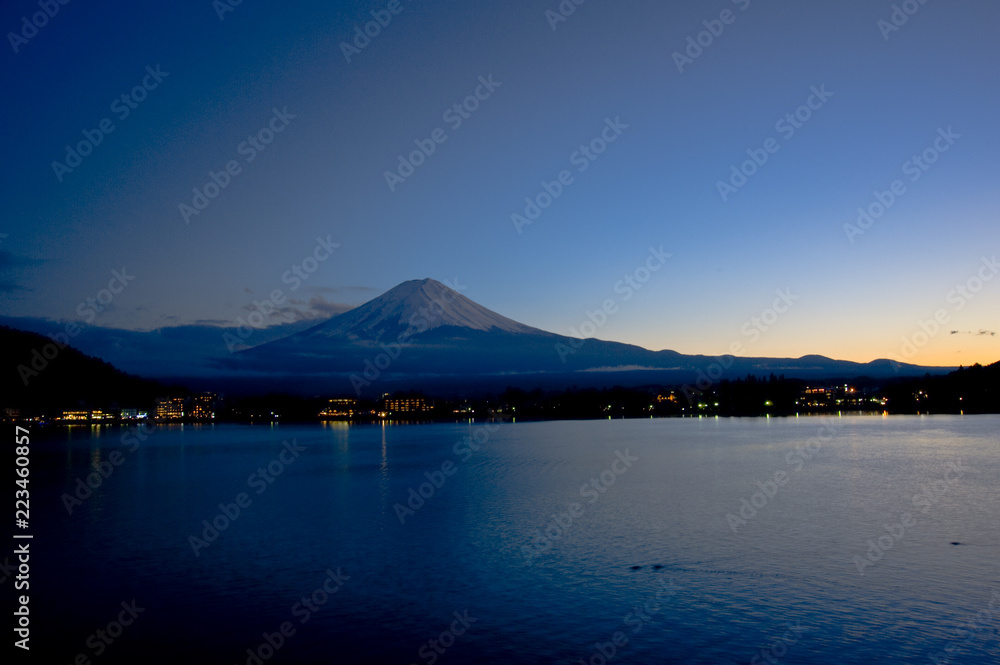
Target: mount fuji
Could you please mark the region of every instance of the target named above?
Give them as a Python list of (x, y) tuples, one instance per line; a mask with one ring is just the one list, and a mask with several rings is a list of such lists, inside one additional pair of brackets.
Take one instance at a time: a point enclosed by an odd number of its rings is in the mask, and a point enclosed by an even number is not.
[(497, 332), (517, 334), (550, 334), (502, 316), (478, 304), (442, 283), (432, 279), (406, 281), (369, 302), (294, 336), (298, 339), (333, 339), (344, 338), (354, 341), (368, 340), (377, 342), (394, 341), (441, 328), (451, 328), (485, 332)]
[(350, 385), (359, 393), (403, 386), (566, 385), (601, 385), (693, 382), (706, 374), (714, 379), (773, 373), (806, 379), (868, 377), (877, 378), (945, 372), (952, 368), (930, 368), (884, 360), (859, 363), (812, 355), (794, 359), (688, 355), (669, 350), (656, 351), (617, 342), (563, 336), (519, 323), (476, 303), (449, 286), (432, 279), (406, 281), (370, 301), (296, 334), (235, 353), (220, 363), (225, 370), (302, 388), (316, 386), (329, 390)]

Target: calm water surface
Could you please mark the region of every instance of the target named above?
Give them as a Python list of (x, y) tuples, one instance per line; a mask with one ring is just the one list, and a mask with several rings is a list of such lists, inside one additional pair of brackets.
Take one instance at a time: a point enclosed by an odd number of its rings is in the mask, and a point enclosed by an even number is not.
[[(70, 663), (80, 653), (95, 663), (166, 661), (194, 663), (617, 663), (932, 663), (931, 656), (954, 663), (1000, 663), (1000, 416), (868, 417), (771, 419), (675, 419), (485, 424), (159, 427), (139, 446), (121, 443), (122, 428), (78, 428), (33, 432), (32, 643), (54, 663)], [(69, 503), (79, 479), (113, 459), (121, 462), (88, 498)], [(117, 635), (112, 625), (132, 599), (142, 611)]]

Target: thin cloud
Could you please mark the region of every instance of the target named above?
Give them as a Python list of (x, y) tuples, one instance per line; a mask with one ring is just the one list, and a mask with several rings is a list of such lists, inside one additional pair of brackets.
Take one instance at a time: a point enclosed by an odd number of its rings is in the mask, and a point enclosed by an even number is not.
[(982, 329), (978, 331), (963, 331), (953, 330), (949, 333), (952, 335), (962, 335), (985, 336), (995, 336), (998, 334), (994, 331)]
[(189, 325), (198, 326), (223, 327), (228, 327), (232, 325), (232, 321), (221, 319), (197, 319), (192, 321), (191, 321)]
[(381, 293), (381, 290), (374, 287), (366, 286), (351, 286), (339, 287), (317, 286), (306, 286), (302, 288), (307, 291), (331, 294), (354, 293), (359, 293), (363, 294), (368, 293)]
[[(348, 311), (357, 306), (351, 304), (329, 301), (318, 295), (311, 297), (308, 301), (297, 299), (289, 299), (288, 304), (277, 307), (267, 316), (267, 326), (330, 318)], [(251, 303), (243, 305), (242, 309), (247, 312), (259, 311), (258, 306)]]
[(34, 290), (14, 282), (0, 282), (0, 293), (28, 292)]
[(309, 299), (308, 310), (324, 317), (332, 317), (343, 313), (352, 309), (357, 306), (344, 303), (326, 301), (322, 296), (315, 296)]
[[(43, 264), (44, 260), (17, 255), (5, 250), (0, 250), (0, 271), (7, 272), (7, 271), (18, 272), (25, 268), (36, 267)], [(30, 292), (34, 290), (12, 279), (0, 280), (0, 293), (7, 293)], [(18, 278), (22, 275), (16, 275)]]
[(36, 259), (13, 254), (5, 250), (0, 250), (0, 270), (27, 267), (32, 267), (42, 265), (45, 261), (41, 259)]

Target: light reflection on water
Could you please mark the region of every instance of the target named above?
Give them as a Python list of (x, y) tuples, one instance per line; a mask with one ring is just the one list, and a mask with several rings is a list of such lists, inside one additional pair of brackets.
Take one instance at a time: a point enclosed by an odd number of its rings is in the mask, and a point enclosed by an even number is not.
[[(956, 628), (986, 607), (1000, 586), (997, 482), (1000, 477), (1000, 417), (892, 417), (642, 420), (429, 424), (161, 427), (68, 516), (59, 497), (121, 445), (117, 428), (57, 430), (34, 445), (33, 491), (51, 498), (38, 517), (38, 617), (65, 663), (84, 651), (87, 637), (124, 600), (139, 598), (147, 613), (99, 661), (105, 663), (157, 654), (193, 662), (246, 662), (246, 651), (289, 619), (296, 600), (317, 588), (330, 568), (351, 577), (282, 647), (273, 662), (426, 662), (417, 651), (466, 609), (477, 619), (440, 662), (586, 662), (620, 630), (628, 641), (616, 649), (613, 662), (747, 663), (797, 624), (803, 631), (780, 660), (784, 663), (922, 662), (955, 641)], [(1000, 611), (994, 621), (960, 642), (953, 662), (1000, 663)], [(196, 558), (188, 541), (243, 491), (252, 501)], [(862, 576), (854, 562), (907, 511), (917, 520)], [(247, 481), (293, 440), (306, 449), (260, 492)], [(968, 468), (922, 513), (912, 497), (936, 481), (955, 459)], [(734, 532), (726, 515), (739, 514), (744, 499), (758, 507)], [(398, 508), (423, 487), (422, 503), (400, 523)], [(548, 547), (529, 559), (524, 552), (548, 528)], [(621, 471), (616, 452), (637, 457), (638, 461)], [(638, 615), (667, 586), (675, 591)], [(780, 471), (788, 477), (780, 487), (766, 484)]]

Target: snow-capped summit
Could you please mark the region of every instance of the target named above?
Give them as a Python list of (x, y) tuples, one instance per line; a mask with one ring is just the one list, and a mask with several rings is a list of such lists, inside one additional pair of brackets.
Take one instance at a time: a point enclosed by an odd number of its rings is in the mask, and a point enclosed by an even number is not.
[[(371, 301), (301, 332), (239, 352), (219, 363), (232, 370), (293, 378), (300, 388), (307, 378), (327, 392), (339, 385), (376, 392), (389, 384), (376, 382), (438, 381), (440, 385), (491, 380), (504, 381), (517, 376), (566, 384), (636, 381), (681, 384), (693, 382), (720, 365), (717, 357), (683, 355), (671, 350), (652, 351), (638, 346), (591, 338), (586, 340), (552, 333), (519, 323), (477, 304), (453, 288), (432, 279), (406, 281)], [(898, 369), (881, 360), (864, 364), (813, 356), (797, 359), (728, 357), (727, 377), (773, 372), (808, 377), (888, 375)]]
[(335, 337), (353, 340), (395, 341), (401, 335), (408, 336), (447, 326), (487, 332), (547, 334), (543, 331), (514, 321), (478, 304), (441, 282), (428, 278), (403, 282), (385, 293), (354, 309), (332, 318), (297, 335), (302, 340), (326, 337)]

